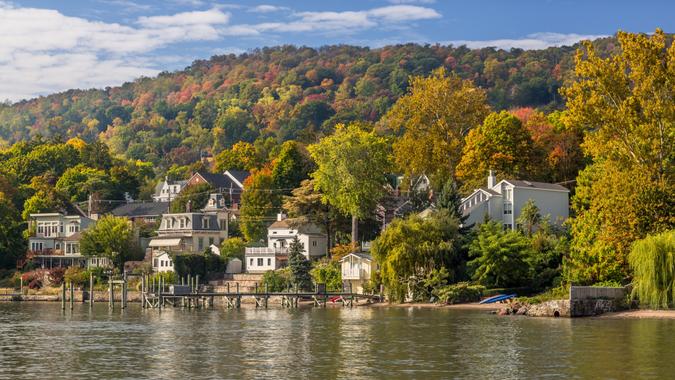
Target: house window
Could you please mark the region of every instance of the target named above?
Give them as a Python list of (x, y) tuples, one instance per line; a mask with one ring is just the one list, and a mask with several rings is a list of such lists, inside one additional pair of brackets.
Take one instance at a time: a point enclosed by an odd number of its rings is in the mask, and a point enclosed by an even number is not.
[(55, 245), (55, 249), (58, 250), (60, 250), (61, 246), (60, 243), (56, 243)]
[(503, 224), (504, 229), (510, 230), (511, 228), (512, 230), (512, 224), (510, 224), (506, 223), (508, 224)]
[(210, 223), (208, 222), (210, 222), (209, 218), (203, 218), (203, 228), (205, 229), (209, 229), (210, 227)]
[(268, 258), (267, 261), (267, 265), (270, 266), (271, 266), (271, 258)]
[(317, 246), (317, 241), (315, 240), (313, 241), (312, 242), (312, 246), (315, 247)]
[(254, 260), (252, 257), (250, 260), (250, 264), (248, 265), (253, 266), (254, 264)]
[(203, 244), (204, 242), (202, 237), (199, 237), (198, 240), (198, 250), (200, 251), (204, 249), (204, 244)]
[(512, 205), (509, 201), (509, 203), (504, 203), (504, 214), (508, 214), (508, 215), (512, 214)]
[(258, 266), (262, 266), (264, 265), (264, 261), (263, 258), (258, 258), (257, 260), (257, 264)]
[(154, 267), (158, 267), (158, 259), (155, 258), (154, 261)]
[(511, 200), (512, 198), (512, 189), (505, 189), (505, 197), (507, 200)]
[(214, 244), (214, 239), (213, 237), (209, 237), (209, 246)]

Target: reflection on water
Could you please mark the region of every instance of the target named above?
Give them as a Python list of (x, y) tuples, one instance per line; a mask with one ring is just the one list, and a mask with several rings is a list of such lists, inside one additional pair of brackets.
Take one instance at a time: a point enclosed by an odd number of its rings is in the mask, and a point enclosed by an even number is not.
[(171, 309), (161, 311), (140, 309), (137, 304), (125, 311), (109, 311), (106, 304), (96, 305), (93, 311), (84, 305), (76, 305), (75, 310), (63, 312), (57, 303), (0, 303), (0, 378), (42, 377), (47, 378), (273, 378), (351, 379), (366, 378), (514, 378), (670, 378), (675, 372), (675, 346), (671, 344), (675, 331), (675, 321), (659, 320), (537, 319), (521, 317), (497, 317), (480, 311), (404, 308), (340, 308), (289, 310), (216, 310), (202, 311)]

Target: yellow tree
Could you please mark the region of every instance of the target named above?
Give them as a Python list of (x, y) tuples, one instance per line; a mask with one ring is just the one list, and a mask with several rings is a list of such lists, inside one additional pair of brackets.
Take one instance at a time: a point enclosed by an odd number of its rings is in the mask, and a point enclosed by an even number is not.
[(576, 56), (576, 82), (561, 90), (567, 101), (568, 111), (562, 116), (567, 125), (575, 125), (585, 130), (583, 149), (595, 162), (579, 175), (573, 205), (576, 216), (570, 222), (572, 237), (571, 252), (565, 263), (565, 277), (576, 282), (591, 282), (611, 279), (620, 280), (630, 275), (627, 259), (631, 244), (649, 234), (675, 228), (675, 188), (673, 184), (673, 142), (675, 135), (675, 45), (667, 46), (665, 33), (658, 29), (652, 36), (619, 32), (617, 37), (621, 45), (621, 54), (606, 58), (599, 57), (590, 42), (586, 42)]
[(470, 130), (480, 124), (489, 112), (485, 91), (475, 87), (471, 81), (463, 80), (455, 75), (447, 75), (444, 68), (440, 68), (428, 77), (412, 77), (410, 91), (398, 100), (383, 119), (383, 127), (401, 135), (393, 145), (396, 166), (408, 176), (426, 174), (437, 184), (442, 184), (448, 176), (454, 176), (455, 167), (460, 159), (465, 137)]
[(519, 178), (526, 176), (533, 160), (533, 142), (528, 131), (517, 118), (506, 111), (490, 114), (482, 125), (470, 131), (466, 139), (462, 157), (457, 169), (456, 174), (463, 184), (462, 191), (468, 192), (483, 185), (489, 170), (495, 170), (499, 177)]
[(675, 156), (673, 145), (675, 138), (675, 43), (667, 47), (665, 34), (658, 28), (652, 36), (619, 32), (618, 37), (622, 53), (608, 58), (598, 56), (590, 41), (586, 41), (577, 53), (575, 73), (578, 80), (561, 91), (566, 98), (569, 111), (564, 115), (565, 123), (585, 128), (587, 132), (583, 146), (586, 152), (595, 159), (607, 159), (624, 167), (637, 167), (650, 173), (655, 180), (668, 182), (672, 180), (672, 167)]

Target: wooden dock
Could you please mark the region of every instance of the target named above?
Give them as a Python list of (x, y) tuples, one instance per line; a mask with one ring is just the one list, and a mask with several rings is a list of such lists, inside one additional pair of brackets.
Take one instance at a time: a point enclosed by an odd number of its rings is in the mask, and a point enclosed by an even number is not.
[(228, 309), (241, 309), (242, 299), (253, 299), (256, 308), (268, 308), (270, 298), (280, 298), (282, 308), (298, 308), (301, 300), (311, 301), (315, 307), (326, 307), (328, 303), (340, 304), (345, 307), (352, 307), (360, 301), (375, 302), (381, 302), (381, 295), (373, 294), (360, 294), (349, 291), (335, 292), (325, 292), (316, 287), (314, 292), (300, 291), (297, 287), (283, 292), (271, 292), (266, 289), (258, 289), (257, 285), (254, 292), (240, 292), (238, 282), (232, 291), (229, 284), (225, 292), (209, 291), (209, 286), (199, 286), (199, 277), (181, 279), (181, 285), (177, 284), (168, 286), (160, 281), (149, 283), (147, 278), (142, 279), (141, 301), (143, 308), (161, 309), (166, 307), (197, 308), (213, 308), (215, 299), (220, 298)]

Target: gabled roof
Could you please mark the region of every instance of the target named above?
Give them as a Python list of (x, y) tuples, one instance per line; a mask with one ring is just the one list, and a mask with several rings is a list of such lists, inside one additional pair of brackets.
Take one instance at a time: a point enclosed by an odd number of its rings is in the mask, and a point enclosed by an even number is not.
[(316, 224), (312, 223), (304, 222), (300, 222), (296, 219), (284, 219), (280, 221), (277, 220), (268, 227), (268, 230), (281, 229), (290, 229), (297, 230), (299, 234), (312, 235), (324, 235), (320, 228)]
[(531, 181), (521, 180), (516, 180), (506, 179), (499, 182), (506, 182), (516, 187), (525, 188), (529, 188), (545, 190), (570, 192), (568, 191), (570, 190), (560, 185), (549, 183)]
[(169, 202), (136, 202), (134, 203), (128, 203), (117, 207), (111, 211), (111, 214), (118, 216), (129, 217), (152, 216), (159, 216), (168, 212)]
[(224, 175), (229, 177), (232, 181), (234, 183), (240, 188), (243, 189), (243, 184), (246, 179), (250, 176), (250, 172), (242, 170), (225, 170)]
[(193, 176), (199, 175), (209, 184), (216, 188), (229, 188), (235, 185), (232, 180), (228, 177), (222, 174), (217, 173), (201, 172), (196, 172)]
[(365, 253), (357, 252), (353, 252), (349, 254), (340, 259), (341, 262), (350, 256), (355, 256), (360, 258), (363, 259), (371, 261), (373, 260), (371, 255)]

